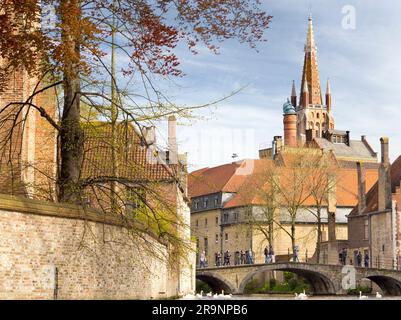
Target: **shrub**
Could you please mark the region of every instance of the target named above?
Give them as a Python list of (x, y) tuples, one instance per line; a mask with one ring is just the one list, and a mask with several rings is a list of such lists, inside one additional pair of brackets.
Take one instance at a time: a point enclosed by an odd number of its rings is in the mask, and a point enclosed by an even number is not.
[(276, 286), (277, 282), (278, 281), (274, 278), (271, 278), (269, 281), (269, 287), (272, 289)]

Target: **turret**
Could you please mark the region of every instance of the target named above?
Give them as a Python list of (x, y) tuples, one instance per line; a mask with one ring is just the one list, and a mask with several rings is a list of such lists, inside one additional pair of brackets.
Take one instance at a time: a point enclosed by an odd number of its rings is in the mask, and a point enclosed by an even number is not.
[(330, 83), (329, 78), (327, 81), (326, 95), (325, 96), (327, 109), (328, 113), (331, 112), (332, 103), (332, 99)]
[(297, 105), (297, 97), (295, 85), (295, 81), (293, 79), (292, 87), (291, 98), (291, 102), (294, 107), (295, 109)]
[(297, 116), (295, 108), (292, 104), (289, 99), (288, 99), (286, 103), (283, 106), (283, 110), (284, 138), (284, 145), (287, 146), (292, 147), (296, 147), (297, 141)]

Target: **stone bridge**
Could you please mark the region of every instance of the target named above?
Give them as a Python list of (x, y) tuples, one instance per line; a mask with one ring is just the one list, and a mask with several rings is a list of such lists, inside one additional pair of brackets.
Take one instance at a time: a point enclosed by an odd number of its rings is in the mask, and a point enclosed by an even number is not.
[[(227, 293), (238, 294), (243, 294), (246, 285), (254, 276), (267, 271), (286, 271), (294, 273), (303, 277), (309, 283), (314, 294), (319, 295), (337, 295), (346, 294), (346, 290), (343, 289), (342, 282), (347, 273), (342, 273), (343, 269), (343, 265), (331, 265), (289, 262), (282, 263), (245, 265), (217, 267), (197, 269), (196, 278), (205, 282), (216, 292), (223, 290)], [(401, 271), (383, 269), (365, 268), (355, 268), (356, 272), (355, 276), (356, 284), (366, 278), (377, 284), (382, 290), (385, 295), (397, 295), (401, 296)]]

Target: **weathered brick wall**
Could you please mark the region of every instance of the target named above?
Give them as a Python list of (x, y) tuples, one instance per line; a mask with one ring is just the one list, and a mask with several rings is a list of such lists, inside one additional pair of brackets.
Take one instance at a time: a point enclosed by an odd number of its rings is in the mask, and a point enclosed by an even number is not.
[[(59, 299), (142, 299), (171, 297), (180, 293), (187, 293), (193, 290), (194, 269), (190, 264), (183, 261), (181, 265), (170, 268), (166, 262), (166, 247), (150, 238), (146, 238), (148, 245), (143, 245), (143, 241), (110, 219), (105, 223), (100, 222), (104, 219), (93, 212), (84, 212), (72, 206), (54, 205), (32, 200), (23, 200), (0, 195), (0, 299), (53, 299), (56, 286), (58, 284), (57, 294)], [(157, 252), (163, 259), (159, 259), (149, 253), (150, 251)], [(58, 277), (54, 276), (57, 267)]]

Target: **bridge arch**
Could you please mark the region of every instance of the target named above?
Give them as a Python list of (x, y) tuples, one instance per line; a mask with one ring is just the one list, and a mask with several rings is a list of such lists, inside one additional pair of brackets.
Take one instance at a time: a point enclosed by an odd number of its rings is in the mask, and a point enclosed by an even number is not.
[(373, 275), (369, 276), (364, 277), (372, 281), (378, 285), (385, 295), (397, 296), (401, 296), (401, 281), (390, 276), (382, 275)]
[(244, 277), (238, 289), (238, 293), (243, 293), (246, 285), (254, 276), (260, 273), (267, 271), (286, 271), (294, 273), (303, 277), (310, 285), (314, 294), (336, 294), (336, 287), (328, 274), (327, 274), (309, 266), (304, 264), (293, 263), (288, 263), (284, 264), (280, 264), (264, 265), (249, 273)]
[(196, 274), (196, 279), (200, 280), (204, 282), (209, 285), (213, 292), (221, 292), (223, 289), (225, 293), (235, 293), (236, 291), (233, 285), (230, 283), (225, 279), (219, 275), (213, 272), (201, 272)]

